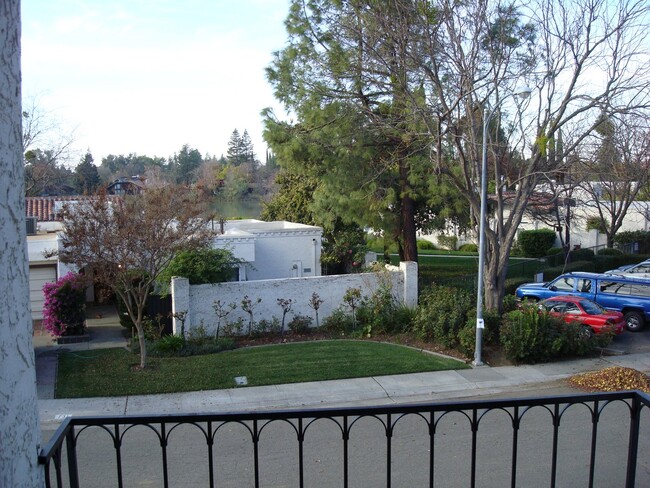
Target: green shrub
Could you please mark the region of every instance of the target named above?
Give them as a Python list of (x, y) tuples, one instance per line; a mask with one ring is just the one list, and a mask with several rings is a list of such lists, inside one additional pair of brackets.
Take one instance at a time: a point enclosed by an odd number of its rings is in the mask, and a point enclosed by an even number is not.
[(279, 334), (281, 330), (281, 322), (277, 317), (273, 316), (270, 320), (268, 319), (262, 319), (254, 323), (253, 330), (252, 332), (254, 336), (259, 336), (269, 334)]
[(439, 235), (437, 238), (439, 244), (444, 248), (450, 250), (456, 250), (458, 238), (455, 236)]
[(223, 329), (223, 334), (230, 337), (237, 336), (241, 335), (243, 331), (245, 326), (243, 318), (239, 317), (237, 320), (232, 322), (228, 321), (224, 324)]
[(418, 309), (409, 307), (400, 303), (399, 305), (395, 306), (392, 312), (391, 320), (387, 327), (387, 332), (399, 333), (407, 331), (411, 329), (414, 320)]
[(523, 256), (536, 258), (545, 256), (548, 250), (552, 247), (555, 242), (557, 237), (555, 231), (548, 229), (540, 229), (538, 230), (523, 230), (519, 232), (517, 240), (517, 246), (521, 251)]
[(623, 255), (623, 252), (617, 249), (613, 248), (604, 248), (599, 250), (598, 249), (597, 255), (600, 256), (619, 256)]
[(301, 315), (297, 315), (292, 318), (292, 320), (288, 323), (288, 327), (291, 332), (295, 334), (301, 334), (308, 333), (313, 322), (312, 318), (307, 316)]
[[(474, 309), (468, 314), (468, 318), (464, 327), (460, 329), (458, 334), (459, 344), (459, 349), (469, 357), (473, 357), (475, 351), (476, 335), (476, 310)], [(485, 328), (483, 330), (483, 344), (488, 345), (499, 344), (499, 339), (501, 324), (501, 317), (496, 310), (483, 310), (483, 316)]]
[(467, 323), (467, 314), (472, 308), (473, 297), (469, 292), (457, 288), (434, 285), (422, 294), (413, 325), (414, 332), (424, 339), (434, 340), (447, 347), (455, 347), (459, 343), (458, 332)]
[(559, 254), (563, 254), (563, 249), (559, 247), (550, 247), (546, 252), (546, 256), (553, 256)]
[(588, 248), (581, 248), (570, 251), (570, 261), (593, 261), (595, 255), (593, 250)]
[(185, 340), (181, 336), (175, 335), (169, 335), (165, 336), (156, 342), (154, 347), (156, 351), (162, 354), (168, 354), (175, 353), (181, 350), (185, 344)]
[(607, 334), (586, 336), (584, 332), (584, 325), (577, 323), (565, 323), (563, 319), (556, 318), (545, 312), (541, 312), (534, 305), (506, 314), (500, 331), (501, 337), (500, 341), (507, 358), (516, 363), (534, 363), (564, 356), (581, 356), (592, 354), (597, 347), (603, 347), (611, 341), (612, 335)]
[(643, 231), (640, 230), (636, 231), (626, 231), (617, 233), (614, 238), (614, 243), (619, 247), (621, 247), (635, 243), (638, 243), (638, 252), (641, 254), (650, 254), (650, 231)]
[(606, 231), (604, 224), (601, 218), (599, 217), (593, 216), (595, 217), (588, 217), (586, 223), (586, 227), (585, 227), (587, 231), (594, 230), (596, 230), (601, 233), (605, 233)]
[(212, 336), (208, 335), (207, 331), (203, 323), (199, 325), (191, 328), (187, 334), (186, 338), (186, 342), (196, 344), (200, 344), (207, 343), (213, 340)]
[(521, 249), (517, 240), (515, 240), (512, 245), (510, 253), (511, 258), (512, 257), (522, 257), (523, 253)]
[(353, 329), (354, 323), (352, 316), (340, 308), (334, 310), (332, 314), (324, 319), (322, 327), (325, 331), (329, 332), (335, 335), (342, 335), (348, 333)]
[(158, 340), (162, 338), (164, 329), (164, 325), (161, 321), (162, 317), (158, 317), (156, 322), (146, 315), (142, 320), (142, 325), (146, 341), (154, 341)]
[(458, 331), (458, 340), (459, 342), (458, 347), (463, 354), (465, 354), (468, 358), (472, 358), (474, 356), (476, 339), (476, 329), (475, 322), (469, 321), (468, 320), (467, 324)]
[(560, 336), (561, 325), (559, 320), (546, 313), (538, 311), (534, 306), (507, 313), (501, 329), (501, 344), (507, 358), (514, 363), (533, 363), (547, 360), (558, 355), (562, 347)]
[[(135, 325), (131, 319), (127, 309), (126, 305), (122, 299), (120, 298), (119, 294), (116, 294), (116, 306), (120, 323), (122, 327), (129, 329), (129, 330), (134, 329)], [(146, 308), (144, 312), (146, 316)]]
[(223, 282), (233, 280), (240, 259), (236, 258), (230, 250), (224, 249), (205, 248), (191, 251), (182, 251), (178, 253), (160, 274), (157, 280), (160, 294), (164, 296), (169, 293), (171, 278), (175, 276), (181, 276), (187, 278), (192, 285)]
[(505, 295), (503, 301), (502, 305), (502, 309), (503, 315), (517, 309), (519, 304), (519, 302), (513, 291), (513, 292)]
[(433, 242), (423, 239), (418, 239), (417, 242), (417, 249), (422, 250), (436, 250), (437, 248)]
[(466, 252), (478, 252), (478, 248), (477, 244), (469, 243), (465, 243), (459, 247), (459, 251)]

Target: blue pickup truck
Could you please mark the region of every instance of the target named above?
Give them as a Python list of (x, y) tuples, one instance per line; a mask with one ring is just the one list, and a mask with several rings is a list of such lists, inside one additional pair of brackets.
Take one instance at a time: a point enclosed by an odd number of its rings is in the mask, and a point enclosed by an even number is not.
[(528, 283), (517, 288), (516, 295), (520, 300), (536, 301), (559, 295), (566, 295), (581, 296), (592, 300), (605, 308), (622, 312), (625, 316), (627, 329), (631, 331), (640, 331), (644, 326), (646, 321), (650, 321), (650, 279), (633, 278), (611, 274), (602, 274), (582, 272), (566, 273), (549, 282), (543, 283)]

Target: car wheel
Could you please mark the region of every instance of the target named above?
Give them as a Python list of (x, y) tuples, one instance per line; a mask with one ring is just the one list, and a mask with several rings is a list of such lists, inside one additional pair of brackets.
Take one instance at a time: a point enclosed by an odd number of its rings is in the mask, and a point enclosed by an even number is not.
[(585, 326), (587, 325), (581, 327), (580, 333), (580, 337), (584, 339), (590, 339), (593, 335), (593, 329), (589, 326)]
[(634, 311), (629, 312), (625, 313), (626, 326), (629, 331), (636, 332), (641, 330), (644, 326), (644, 318), (641, 313)]

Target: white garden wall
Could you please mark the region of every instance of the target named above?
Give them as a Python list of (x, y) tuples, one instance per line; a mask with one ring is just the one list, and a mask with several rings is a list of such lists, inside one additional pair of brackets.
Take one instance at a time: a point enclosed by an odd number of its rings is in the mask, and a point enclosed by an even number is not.
[[(254, 322), (264, 319), (270, 320), (274, 316), (281, 320), (282, 310), (276, 299), (292, 299), (294, 303), (286, 319), (287, 323), (296, 315), (304, 315), (315, 318), (314, 311), (307, 305), (313, 293), (317, 293), (322, 301), (319, 311), (320, 322), (338, 308), (344, 306), (343, 296), (349, 288), (360, 288), (362, 295), (369, 296), (378, 288), (380, 281), (386, 279), (390, 280), (393, 295), (397, 301), (411, 307), (417, 306), (417, 262), (404, 262), (399, 267), (387, 266), (386, 272), (280, 279), (198, 285), (189, 285), (187, 278), (172, 278), (172, 305), (174, 313), (186, 311), (185, 326), (186, 332), (203, 324), (209, 333), (214, 333), (217, 321), (213, 305), (216, 300), (220, 300), (222, 304), (236, 303), (237, 307), (227, 317), (227, 322), (235, 322), (239, 317), (247, 324), (250, 316), (241, 309), (241, 302), (246, 295), (254, 302), (261, 297), (261, 301), (254, 309)], [(174, 333), (180, 332), (181, 322), (174, 318)]]

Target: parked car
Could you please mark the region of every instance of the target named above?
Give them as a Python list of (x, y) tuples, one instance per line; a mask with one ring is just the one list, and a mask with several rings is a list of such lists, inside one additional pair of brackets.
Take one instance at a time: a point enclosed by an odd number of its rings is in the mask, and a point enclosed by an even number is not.
[(606, 271), (605, 274), (616, 274), (625, 276), (629, 276), (637, 278), (650, 278), (650, 259), (631, 265), (625, 265), (615, 269)]
[(517, 288), (516, 295), (520, 300), (539, 301), (556, 296), (567, 295), (590, 299), (605, 308), (623, 313), (625, 317), (627, 329), (631, 331), (640, 331), (644, 326), (646, 321), (650, 319), (650, 279), (636, 278), (621, 275), (575, 272), (564, 274), (549, 282), (543, 283), (528, 283)]
[(619, 335), (624, 331), (626, 324), (624, 316), (621, 312), (607, 310), (591, 300), (581, 297), (561, 295), (541, 301), (539, 306), (546, 310), (551, 314), (555, 316), (562, 317), (565, 322), (569, 323), (576, 322), (583, 325), (588, 335), (609, 332)]

